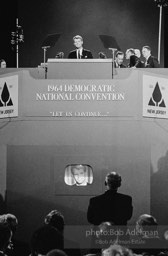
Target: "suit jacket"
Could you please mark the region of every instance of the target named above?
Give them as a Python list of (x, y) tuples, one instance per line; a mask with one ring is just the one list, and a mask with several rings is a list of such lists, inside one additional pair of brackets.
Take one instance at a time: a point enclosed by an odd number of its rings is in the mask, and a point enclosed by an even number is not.
[(125, 68), (127, 67), (123, 64), (120, 65), (120, 67), (117, 66), (115, 60), (114, 62), (114, 67), (117, 68)]
[[(91, 51), (84, 49), (83, 48), (82, 53), (81, 59), (92, 59), (93, 57)], [(77, 52), (78, 51), (74, 50), (70, 52), (68, 56), (68, 58), (73, 59), (77, 59)]]
[(147, 61), (146, 65), (144, 66), (147, 68), (159, 68), (159, 64), (157, 58), (153, 57), (155, 56), (150, 56)]
[(132, 217), (133, 208), (132, 205), (132, 199), (130, 196), (115, 192), (116, 191), (109, 190), (104, 193), (104, 194), (91, 198), (89, 204), (87, 214), (88, 223), (89, 221), (91, 224), (98, 225), (105, 221), (112, 222), (116, 225), (126, 225), (128, 220)]

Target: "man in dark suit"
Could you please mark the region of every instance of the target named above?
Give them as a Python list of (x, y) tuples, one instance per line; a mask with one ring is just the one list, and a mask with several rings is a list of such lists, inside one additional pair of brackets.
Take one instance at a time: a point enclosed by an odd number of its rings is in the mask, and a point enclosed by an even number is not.
[(158, 68), (160, 67), (158, 61), (156, 57), (155, 59), (155, 57), (151, 55), (151, 48), (148, 46), (143, 46), (142, 50), (142, 54), (146, 60), (145, 65), (146, 68)]
[(99, 225), (103, 222), (107, 221), (115, 225), (126, 225), (128, 220), (132, 217), (133, 208), (132, 205), (132, 199), (130, 196), (123, 194), (117, 192), (119, 186), (120, 188), (121, 184), (121, 176), (115, 172), (108, 173), (105, 179), (105, 186), (107, 187), (107, 191), (103, 194), (92, 198), (91, 197), (87, 213), (87, 218), (90, 223), (95, 225)]
[(87, 50), (83, 48), (83, 38), (79, 35), (77, 35), (73, 37), (74, 45), (76, 48), (76, 50), (71, 51), (68, 56), (68, 58), (73, 59), (92, 59), (93, 57), (91, 51)]
[(125, 68), (127, 67), (123, 64), (124, 58), (124, 53), (120, 51), (117, 51), (115, 58), (114, 65), (115, 68)]

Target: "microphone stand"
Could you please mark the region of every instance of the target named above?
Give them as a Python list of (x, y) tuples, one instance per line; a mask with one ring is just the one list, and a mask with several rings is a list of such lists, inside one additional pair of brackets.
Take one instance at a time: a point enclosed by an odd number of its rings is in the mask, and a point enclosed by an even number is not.
[(24, 41), (24, 39), (23, 30), (21, 26), (19, 26), (18, 22), (18, 18), (16, 18), (16, 30), (12, 32), (11, 33), (11, 44), (16, 46), (16, 68), (19, 68), (19, 43), (23, 43)]
[(107, 48), (112, 51), (112, 80), (114, 76), (114, 59), (115, 51), (117, 51), (117, 48)]
[(43, 58), (45, 72), (45, 79), (47, 79), (47, 69), (46, 58), (46, 54), (47, 48), (50, 48), (50, 46), (43, 46), (42, 48), (44, 51), (44, 60)]

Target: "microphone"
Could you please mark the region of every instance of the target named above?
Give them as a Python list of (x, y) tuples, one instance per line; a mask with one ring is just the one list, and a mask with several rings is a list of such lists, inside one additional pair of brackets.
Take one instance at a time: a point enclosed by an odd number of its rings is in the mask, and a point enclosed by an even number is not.
[(64, 58), (64, 53), (62, 52), (58, 52), (55, 57), (56, 58)]
[(107, 58), (105, 54), (103, 52), (99, 52), (99, 54), (98, 52), (99, 58), (103, 59)]

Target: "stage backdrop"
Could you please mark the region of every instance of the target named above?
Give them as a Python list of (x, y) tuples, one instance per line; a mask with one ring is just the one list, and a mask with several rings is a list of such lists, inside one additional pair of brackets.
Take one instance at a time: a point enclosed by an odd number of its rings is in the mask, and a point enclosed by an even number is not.
[[(94, 58), (98, 58), (98, 52), (103, 51), (110, 59), (111, 55), (111, 52), (105, 48), (99, 38), (99, 35), (111, 35), (115, 38), (120, 48), (125, 52), (127, 48), (133, 47), (141, 49), (143, 45), (150, 45), (153, 50), (153, 54), (157, 57), (159, 18), (159, 9), (156, 5), (153, 0), (131, 0), (127, 1), (123, 0), (107, 0), (103, 1), (99, 0), (70, 0), (47, 0), (43, 1), (39, 0), (33, 1), (18, 0), (18, 9), (17, 7), (19, 22), (24, 30), (25, 41), (23, 45), (20, 46), (19, 55), (20, 67), (33, 67), (39, 65), (43, 60), (43, 51), (41, 47), (44, 40), (48, 34), (60, 33), (61, 35), (55, 46), (47, 51), (47, 58), (53, 58), (58, 51), (63, 51), (65, 55), (65, 59), (68, 55), (69, 51), (73, 50), (73, 46), (72, 37), (77, 34), (83, 36), (84, 40), (84, 47), (89, 49), (92, 51)], [(164, 48), (162, 44), (161, 57), (161, 62), (163, 67)]]

